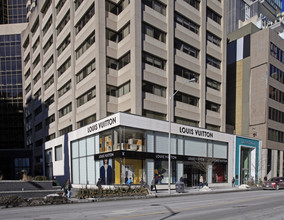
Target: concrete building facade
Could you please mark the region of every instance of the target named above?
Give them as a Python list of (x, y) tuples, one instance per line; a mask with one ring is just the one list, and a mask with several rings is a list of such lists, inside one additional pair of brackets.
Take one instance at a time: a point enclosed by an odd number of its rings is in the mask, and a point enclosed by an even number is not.
[[(44, 0), (46, 1), (33, 1), (28, 14), (29, 20), (28, 28), (22, 33), (23, 47), (23, 61), (25, 124), (26, 145), (33, 149), (35, 157), (35, 173), (42, 173), (43, 150), (42, 146), (47, 141), (60, 136), (117, 112), (126, 112), (151, 118), (169, 120), (169, 98), (175, 91), (179, 90), (171, 103), (173, 122), (224, 132), (226, 128), (225, 117), (226, 93), (226, 1), (214, 0), (210, 1), (186, 0), (148, 0), (136, 1), (132, 0), (110, 1), (92, 0), (84, 1), (80, 0), (72, 1)], [(192, 78), (196, 78), (196, 82), (186, 83)]]
[(263, 145), (262, 160), (259, 165), (262, 167), (262, 176), (272, 177), (277, 176), (283, 176), (284, 126), (283, 127), (284, 119), (284, 84), (284, 51), (283, 44), (284, 40), (273, 30), (269, 28), (260, 30), (252, 24), (250, 24), (229, 35), (228, 55), (231, 53), (230, 60), (228, 56), (227, 77), (228, 78), (227, 91), (228, 95), (227, 100), (228, 111), (235, 109), (228, 118), (227, 123), (232, 125), (235, 133), (239, 135), (258, 138), (262, 140)]

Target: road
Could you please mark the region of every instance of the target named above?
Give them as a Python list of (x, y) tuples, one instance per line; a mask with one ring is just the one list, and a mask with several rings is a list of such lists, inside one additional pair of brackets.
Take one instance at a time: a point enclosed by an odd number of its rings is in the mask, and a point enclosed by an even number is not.
[(0, 209), (0, 219), (19, 220), (50, 220), (71, 219), (82, 220), (95, 219), (113, 220), (120, 219), (157, 219), (161, 220), (182, 219), (206, 220), (217, 219), (269, 219), (284, 219), (284, 190), (274, 191), (269, 190), (265, 191), (253, 191), (226, 193), (210, 194), (170, 197), (147, 199), (110, 201), (87, 203), (51, 206), (16, 208)]

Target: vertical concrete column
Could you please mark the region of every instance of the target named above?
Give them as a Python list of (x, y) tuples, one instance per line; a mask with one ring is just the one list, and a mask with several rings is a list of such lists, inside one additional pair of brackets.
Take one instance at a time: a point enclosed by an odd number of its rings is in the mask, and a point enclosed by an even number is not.
[(272, 150), (272, 177), (276, 177), (277, 175), (277, 170), (278, 156), (278, 151), (276, 150)]
[(266, 149), (262, 149), (261, 153), (262, 155), (262, 159), (260, 163), (261, 168), (260, 168), (261, 170), (261, 174), (263, 179), (267, 174), (267, 158), (268, 150)]
[(279, 176), (284, 176), (283, 171), (283, 151), (278, 152), (280, 153), (280, 162), (279, 160), (280, 165), (279, 170), (280, 168), (279, 172)]

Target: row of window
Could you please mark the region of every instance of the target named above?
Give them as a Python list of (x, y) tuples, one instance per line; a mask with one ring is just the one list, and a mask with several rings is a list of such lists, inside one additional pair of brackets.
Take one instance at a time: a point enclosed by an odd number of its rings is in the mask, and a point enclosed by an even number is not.
[(177, 101), (188, 104), (195, 106), (198, 106), (199, 102), (199, 98), (197, 97), (192, 96), (181, 92), (179, 92), (174, 96), (174, 100)]
[(114, 31), (110, 29), (106, 29), (106, 39), (118, 43), (127, 36), (130, 32), (130, 23), (128, 23), (117, 32)]
[(118, 59), (116, 59), (109, 57), (106, 58), (106, 67), (109, 68), (116, 70), (119, 70), (125, 66), (130, 63), (130, 52), (128, 52), (120, 58)]
[(109, 85), (107, 85), (106, 90), (106, 92), (107, 96), (120, 97), (130, 92), (130, 82), (128, 82), (118, 87), (113, 86)]
[(181, 50), (182, 51), (187, 54), (196, 58), (198, 58), (199, 52), (199, 50), (186, 43), (181, 41), (182, 40), (176, 39), (175, 40), (175, 49)]
[(52, 20), (52, 14), (43, 28), (42, 30), (43, 32), (43, 36), (44, 36), (51, 26), (53, 21)]
[(53, 56), (51, 56), (48, 61), (47, 61), (43, 67), (44, 71), (44, 74), (46, 72), (53, 63), (54, 61)]
[(58, 96), (61, 97), (62, 96), (71, 89), (71, 81), (68, 81), (66, 84), (61, 87), (58, 91)]
[(79, 107), (86, 103), (92, 99), (96, 97), (96, 87), (94, 87), (79, 97), (77, 99), (77, 107)]
[(108, 12), (110, 12), (116, 15), (118, 15), (130, 4), (130, 0), (123, 0), (119, 1), (116, 5), (114, 2), (108, 1), (105, 2), (105, 10)]
[(44, 45), (43, 49), (44, 55), (52, 45), (53, 43), (53, 35), (51, 35), (51, 36), (45, 45)]
[(183, 0), (193, 7), (198, 10), (199, 10), (200, 1), (198, 0)]
[(280, 123), (284, 124), (284, 112), (282, 112), (278, 110), (271, 107), (269, 107), (269, 119)]
[(280, 103), (284, 104), (284, 93), (281, 91), (271, 86), (269, 86), (269, 98), (270, 98)]
[(95, 13), (95, 9), (94, 2), (90, 7), (78, 22), (75, 26), (75, 34), (77, 35), (83, 28), (93, 16)]
[(174, 69), (174, 74), (182, 77), (187, 79), (191, 79), (195, 78), (196, 80), (194, 81), (198, 82), (199, 78), (199, 74), (196, 73), (192, 71), (181, 66), (175, 64)]
[(164, 43), (166, 43), (166, 33), (153, 26), (143, 22), (142, 27), (142, 33), (154, 38)]
[(220, 87), (221, 83), (212, 79), (208, 78), (206, 78), (206, 86), (216, 90), (219, 91), (220, 91)]
[(274, 141), (277, 142), (284, 143), (284, 132), (270, 128), (268, 128), (268, 140)]
[(63, 0), (59, 1), (59, 2), (56, 7), (56, 14), (60, 14), (59, 13), (64, 5), (66, 1), (67, 0)]
[(193, 33), (198, 34), (199, 32), (199, 25), (198, 25), (182, 15), (177, 13), (175, 13), (175, 22), (179, 24), (193, 32)]
[(88, 76), (88, 75), (96, 69), (96, 61), (94, 58), (90, 63), (85, 66), (76, 76), (76, 82), (78, 83)]
[(284, 72), (279, 69), (271, 64), (270, 65), (270, 76), (276, 80), (282, 83), (283, 85), (284, 83)]
[(96, 31), (92, 32), (82, 44), (77, 48), (76, 53), (76, 59), (77, 59), (89, 48), (95, 43), (95, 32)]
[(144, 81), (142, 83), (142, 91), (145, 92), (146, 92), (156, 95), (163, 97), (166, 97), (166, 87), (161, 86), (150, 82)]
[(274, 44), (271, 41), (270, 46), (270, 52), (271, 56), (272, 56), (276, 59), (283, 63), (284, 63), (284, 51), (282, 50)]
[(163, 70), (165, 70), (166, 66), (166, 60), (163, 59), (159, 57), (146, 52), (143, 52), (142, 57), (142, 62), (150, 65), (154, 66)]
[(166, 15), (166, 4), (165, 6), (162, 2), (155, 0), (142, 0), (142, 4), (143, 3), (148, 6), (152, 8), (154, 10), (158, 12), (163, 15)]
[(59, 35), (69, 21), (70, 19), (70, 10), (68, 10), (68, 11), (60, 23), (57, 27), (57, 36)]
[(71, 65), (71, 57), (69, 57), (58, 69), (58, 79)]
[(60, 55), (70, 43), (71, 42), (70, 35), (69, 33), (68, 35), (59, 46), (57, 49), (57, 55), (60, 56)]

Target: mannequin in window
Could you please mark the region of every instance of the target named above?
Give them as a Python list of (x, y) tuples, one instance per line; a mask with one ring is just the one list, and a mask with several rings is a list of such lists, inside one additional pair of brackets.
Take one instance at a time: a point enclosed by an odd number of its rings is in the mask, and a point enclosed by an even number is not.
[(104, 159), (104, 164), (101, 166), (100, 171), (100, 176), (102, 185), (110, 185), (112, 182), (112, 169), (110, 165), (107, 163), (109, 162), (108, 159)]

